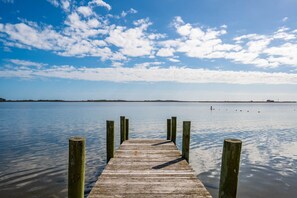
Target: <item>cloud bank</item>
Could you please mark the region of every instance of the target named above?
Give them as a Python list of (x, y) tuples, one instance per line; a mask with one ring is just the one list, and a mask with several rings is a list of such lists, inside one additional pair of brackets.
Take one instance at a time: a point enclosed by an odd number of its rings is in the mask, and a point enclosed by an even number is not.
[[(178, 67), (161, 68), (157, 66), (163, 63), (156, 62), (154, 63), (155, 67), (147, 67), (147, 65), (138, 65), (138, 67), (132, 68), (86, 68), (88, 67), (77, 68), (68, 65), (60, 66), (53, 66), (50, 68), (33, 68), (37, 63), (32, 62), (32, 65), (25, 63), (28, 67), (26, 67), (11, 69), (0, 70), (0, 77), (38, 78), (42, 77), (53, 78), (72, 79), (76, 80), (99, 81), (122, 82), (167, 82), (190, 83), (217, 83), (240, 84), (297, 84), (297, 74), (280, 73), (256, 72), (234, 71), (223, 71), (204, 69), (178, 68)], [(14, 64), (18, 66), (18, 63)]]
[[(179, 15), (173, 18), (171, 24), (171, 36), (153, 29), (154, 23), (148, 18), (138, 18), (126, 23), (121, 23), (129, 15), (137, 15), (138, 11), (132, 8), (121, 12), (117, 15), (109, 14), (112, 6), (102, 0), (93, 0), (87, 3), (78, 5), (75, 1), (65, 0), (47, 0), (54, 6), (62, 10), (65, 16), (62, 26), (56, 27), (52, 25), (23, 20), (18, 23), (0, 23), (0, 40), (6, 48), (21, 48), (27, 50), (37, 49), (51, 52), (59, 56), (70, 57), (96, 57), (103, 62), (109, 61), (109, 68), (92, 67), (80, 67), (60, 65), (51, 66), (44, 63), (38, 63), (27, 60), (12, 59), (6, 60), (7, 64), (0, 69), (0, 77), (38, 78), (42, 77), (85, 80), (95, 81), (130, 82), (168, 82), (191, 83), (218, 83), (241, 84), (297, 84), (297, 29), (291, 29), (287, 27), (281, 27), (269, 34), (243, 34), (232, 37), (227, 40), (225, 36), (229, 34), (227, 24), (219, 27), (207, 27), (185, 22)], [(232, 71), (223, 67), (219, 70), (204, 69), (200, 66), (195, 66), (190, 68), (182, 66), (184, 58), (189, 58), (201, 60), (223, 60), (227, 63), (252, 66), (248, 71), (241, 71), (236, 68)], [(276, 67), (286, 66), (290, 68), (290, 72), (273, 72)], [(99, 14), (95, 9), (99, 7), (103, 9)], [(289, 19), (284, 17), (283, 22)], [(176, 66), (167, 67), (171, 64)]]
[[(218, 59), (237, 64), (251, 65), (255, 68), (268, 68), (272, 69), (282, 66), (297, 68), (297, 29), (292, 29), (285, 27), (278, 28), (276, 31), (266, 35), (262, 34), (245, 34), (233, 37), (231, 40), (222, 39), (228, 34), (228, 28), (226, 24), (219, 27), (205, 27), (185, 22), (180, 16), (176, 16), (171, 22), (175, 35), (170, 38), (165, 33), (159, 32), (152, 28), (153, 22), (148, 18), (133, 20), (130, 25), (119, 25), (118, 21), (125, 18), (128, 15), (137, 14), (136, 10), (132, 8), (126, 11), (122, 11), (119, 15), (112, 15), (108, 13), (113, 7), (102, 0), (93, 0), (84, 5), (77, 5), (76, 2), (68, 0), (47, 0), (53, 5), (60, 8), (65, 11), (66, 15), (62, 28), (30, 21), (22, 21), (16, 24), (6, 23), (0, 23), (0, 41), (7, 47), (23, 48), (28, 50), (37, 49), (49, 51), (61, 56), (78, 57), (97, 57), (104, 61), (111, 61), (111, 65), (118, 67), (127, 65), (137, 58), (160, 59), (165, 58), (169, 61), (174, 62), (182, 62), (180, 57), (186, 57), (207, 60), (213, 60)], [(105, 8), (106, 14), (99, 13), (95, 11), (95, 7), (100, 7)], [(284, 18), (283, 21), (289, 20)]]

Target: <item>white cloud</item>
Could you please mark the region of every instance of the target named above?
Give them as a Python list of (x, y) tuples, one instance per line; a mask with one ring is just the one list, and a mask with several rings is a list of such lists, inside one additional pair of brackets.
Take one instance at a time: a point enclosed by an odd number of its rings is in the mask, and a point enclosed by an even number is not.
[[(44, 29), (36, 28), (23, 23), (15, 24), (16, 25), (8, 24), (4, 25), (0, 31), (5, 33), (9, 35), (9, 40), (13, 41), (17, 44), (22, 44), (18, 47), (26, 48), (24, 47), (32, 47), (45, 50), (53, 50), (56, 54), (64, 56), (77, 56), (81, 57), (86, 56), (91, 56), (100, 57), (105, 60), (112, 56), (113, 52), (106, 46), (106, 42), (102, 40), (95, 39), (91, 40), (89, 38), (90, 36), (99, 35), (103, 32), (99, 29), (93, 30), (92, 27), (97, 26), (99, 22), (94, 21), (94, 20), (89, 23), (83, 23), (80, 19), (78, 15), (74, 13), (70, 15), (68, 21), (69, 27), (65, 29), (63, 33), (59, 33), (53, 30), (51, 26), (44, 27)], [(5, 42), (6, 45), (10, 43)]]
[(55, 66), (45, 69), (21, 69), (17, 70), (9, 69), (4, 69), (0, 70), (0, 77), (9, 77), (32, 78), (41, 77), (70, 79), (94, 81), (130, 82), (167, 82), (190, 83), (217, 83), (240, 84), (297, 84), (297, 74), (281, 73), (256, 72), (236, 71), (223, 71), (203, 69), (196, 69), (172, 67), (168, 68), (152, 67), (147, 68), (145, 64), (143, 67), (131, 68), (76, 68), (72, 66)]
[(47, 64), (35, 62), (25, 60), (13, 59), (8, 59), (7, 61), (14, 64), (14, 65), (21, 66), (31, 66), (35, 67), (40, 68), (47, 65)]
[(133, 14), (139, 13), (138, 12), (138, 11), (132, 8), (131, 7), (129, 11), (128, 12), (128, 13)]
[(152, 33), (148, 35), (148, 38), (152, 40), (155, 40), (156, 38), (156, 40), (164, 38), (166, 38), (166, 35), (164, 34), (156, 33)]
[[(206, 58), (210, 59), (217, 58), (224, 58), (226, 52), (237, 51), (240, 49), (240, 46), (233, 44), (224, 44), (222, 40), (219, 37), (224, 34), (226, 34), (225, 25), (219, 30), (209, 28), (204, 30), (199, 27), (194, 27), (190, 24), (183, 21), (181, 17), (177, 16), (174, 20), (172, 24), (176, 28), (176, 32), (182, 37), (174, 40), (171, 40), (160, 42), (160, 45), (167, 48), (160, 49), (157, 55), (165, 56), (172, 56), (178, 52), (185, 53), (187, 56), (197, 58)], [(171, 49), (169, 51), (164, 49)]]
[(89, 20), (88, 19), (87, 23), (90, 28), (97, 28), (102, 24), (96, 19), (94, 18)]
[(168, 58), (169, 61), (177, 63), (178, 62), (180, 62), (180, 60), (173, 58)]
[(3, 27), (0, 31), (5, 33), (9, 35), (10, 40), (18, 42), (25, 45), (47, 50), (53, 49), (57, 48), (49, 41), (52, 39), (57, 39), (61, 36), (55, 32), (48, 27), (41, 31), (35, 28), (23, 23), (19, 23), (14, 25), (13, 24), (9, 24), (3, 25)]
[(225, 24), (220, 26), (220, 27), (224, 29), (227, 29), (228, 26)]
[(99, 6), (104, 7), (108, 10), (111, 10), (112, 9), (110, 5), (102, 0), (94, 0), (89, 3), (90, 4), (91, 4)]
[[(220, 29), (214, 28), (205, 28), (194, 26), (191, 24), (184, 22), (182, 18), (178, 16), (174, 19), (172, 23), (175, 28), (177, 33), (180, 37), (174, 39), (165, 40), (158, 43), (161, 47), (156, 55), (173, 56), (177, 53), (181, 53), (189, 57), (201, 59), (208, 59), (212, 60), (217, 59), (222, 59), (229, 60), (235, 63), (251, 65), (264, 68), (273, 68), (285, 65), (297, 67), (296, 58), (291, 54), (297, 54), (297, 30), (291, 30), (285, 27), (281, 28), (272, 34), (270, 35), (249, 34), (243, 35), (233, 38), (234, 43), (227, 43), (223, 41), (222, 36), (227, 33), (226, 29), (227, 25), (222, 25)], [(166, 49), (172, 49), (166, 53)]]
[(152, 53), (154, 48), (153, 43), (151, 39), (149, 39), (149, 35), (146, 31), (149, 25), (151, 25), (150, 21), (147, 19), (142, 19), (134, 22), (134, 24), (138, 27), (131, 28), (127, 28), (120, 26), (115, 27), (109, 31), (109, 36), (104, 40), (107, 42), (114, 45), (119, 48), (119, 51), (124, 55), (130, 56), (133, 57), (144, 56), (148, 56)]
[[(164, 34), (156, 33), (148, 33), (148, 27), (152, 24), (148, 18), (144, 19), (140, 19), (133, 22), (134, 26), (130, 28), (123, 26), (118, 26), (115, 24), (110, 24), (108, 17), (100, 16), (93, 11), (94, 6), (103, 6), (111, 10), (108, 4), (103, 1), (97, 0), (93, 0), (86, 5), (82, 5), (78, 7), (69, 5), (71, 1), (67, 0), (49, 0), (53, 5), (61, 7), (67, 12), (66, 20), (64, 22), (65, 27), (62, 29), (51, 26), (41, 25), (26, 20), (17, 24), (4, 24), (0, 23), (0, 42), (3, 42), (6, 47), (16, 47), (30, 49), (34, 48), (51, 51), (61, 56), (73, 56), (82, 57), (89, 56), (100, 57), (103, 61), (108, 60), (112, 61), (127, 60), (127, 56), (134, 57), (143, 56), (154, 57), (154, 41), (165, 37)], [(138, 12), (131, 8), (125, 14), (134, 14)]]
[[(292, 30), (286, 27), (282, 27), (270, 34), (253, 34), (239, 35), (235, 37), (227, 42), (224, 37), (227, 33), (227, 25), (224, 24), (217, 28), (205, 27), (185, 22), (180, 16), (175, 17), (171, 24), (175, 29), (176, 33), (176, 37), (167, 38), (168, 36), (153, 29), (153, 23), (147, 18), (135, 20), (132, 25), (121, 26), (116, 23), (112, 24), (113, 19), (122, 20), (127, 21), (119, 16), (111, 18), (110, 15), (103, 16), (98, 14), (93, 10), (95, 6), (102, 6), (109, 10), (112, 6), (101, 0), (93, 0), (85, 5), (76, 6), (74, 1), (66, 0), (47, 0), (53, 5), (63, 8), (66, 12), (66, 17), (63, 28), (43, 24), (39, 24), (29, 21), (24, 20), (18, 24), (0, 23), (0, 42), (7, 48), (16, 47), (31, 50), (35, 48), (43, 50), (47, 50), (62, 56), (69, 56), (82, 57), (89, 56), (98, 57), (103, 61), (109, 60), (114, 65), (123, 65), (123, 61), (127, 62), (136, 57), (141, 57), (153, 59), (163, 57), (172, 62), (177, 62), (176, 56), (185, 56), (200, 59), (207, 59), (211, 61), (218, 59), (239, 64), (244, 64), (262, 68), (274, 68), (282, 66), (297, 67), (297, 62), (295, 54), (297, 54), (297, 30)], [(128, 11), (124, 11), (120, 14), (123, 18), (128, 14), (134, 14), (138, 12), (132, 8)]]
[(70, 0), (61, 0), (61, 5), (63, 9), (63, 10), (68, 11), (69, 11), (70, 7)]
[(247, 47), (248, 47), (248, 51), (254, 53), (252, 52), (256, 53), (260, 53), (265, 49), (266, 49), (269, 44), (270, 44), (271, 40), (270, 38), (265, 38), (263, 39), (250, 41), (246, 43)]
[(155, 68), (159, 68), (160, 65), (164, 64), (164, 62), (146, 62), (142, 63), (139, 63), (134, 65), (134, 68), (141, 69)]
[(125, 17), (129, 14), (134, 14), (138, 13), (138, 11), (132, 8), (131, 8), (127, 11), (122, 11), (121, 16), (121, 17)]
[(47, 1), (56, 7), (60, 6), (59, 5), (59, 4), (58, 0), (47, 0)]
[(52, 4), (52, 5), (56, 7), (60, 7), (66, 12), (70, 11), (70, 2), (72, 1), (68, 0), (47, 0), (48, 2)]
[(112, 66), (115, 67), (119, 67), (123, 66), (123, 63), (121, 62), (112, 62)]
[(93, 14), (92, 9), (90, 7), (86, 6), (81, 6), (77, 8), (77, 11), (83, 15), (85, 17), (87, 17)]
[(140, 19), (133, 22), (133, 23), (135, 26), (139, 26), (143, 29), (147, 29), (148, 27), (148, 26), (152, 25), (152, 24), (149, 19), (150, 18), (146, 18), (144, 19)]
[(283, 28), (285, 27), (281, 28), (277, 31), (276, 31), (272, 37), (274, 39), (278, 39), (286, 41), (291, 40), (295, 40), (296, 38), (296, 33), (292, 32), (292, 33), (289, 32), (288, 34), (289, 29), (287, 28)]
[[(186, 25), (178, 26), (180, 25), (176, 26), (177, 30), (178, 33), (183, 36), (187, 36), (190, 35), (191, 31), (192, 28), (190, 24), (184, 24)], [(202, 34), (200, 35), (203, 36), (203, 32), (201, 31), (198, 32)], [(197, 30), (199, 30), (198, 28)]]
[(109, 58), (109, 60), (116, 61), (125, 61), (129, 59), (121, 53), (120, 52), (116, 52), (112, 54)]
[(174, 55), (174, 51), (176, 51), (172, 48), (163, 48), (159, 49), (159, 50), (156, 55), (158, 56), (165, 57), (173, 56)]
[(285, 17), (281, 20), (284, 22), (286, 22), (288, 19), (288, 17)]

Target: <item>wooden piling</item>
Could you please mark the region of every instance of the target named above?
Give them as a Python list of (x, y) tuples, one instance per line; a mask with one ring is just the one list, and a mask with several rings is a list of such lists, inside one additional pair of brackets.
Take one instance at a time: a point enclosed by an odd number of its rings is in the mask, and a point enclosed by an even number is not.
[(107, 163), (108, 163), (110, 159), (114, 157), (114, 121), (106, 121), (106, 145), (107, 159)]
[(126, 126), (125, 130), (126, 134), (125, 136), (125, 140), (128, 140), (129, 138), (129, 119), (125, 119), (125, 128)]
[(222, 158), (221, 171), (220, 181), (219, 198), (235, 198), (237, 193), (238, 176), (239, 170), (240, 160), (240, 156), (242, 143), (240, 140), (234, 139), (225, 139), (224, 142)]
[(171, 140), (172, 140), (175, 145), (176, 143), (176, 130), (177, 132), (176, 126), (177, 128), (176, 120), (177, 118), (176, 117), (172, 117), (171, 119), (172, 125), (172, 130), (171, 128), (172, 132)]
[(85, 138), (79, 137), (73, 137), (69, 139), (69, 154), (68, 175), (68, 197), (71, 198), (83, 198), (84, 196), (84, 189), (85, 169)]
[(126, 134), (125, 129), (126, 131), (125, 122), (125, 116), (120, 116), (120, 139), (121, 137), (120, 141), (121, 145), (125, 140), (126, 138)]
[(189, 121), (184, 121), (183, 124), (183, 130), (182, 147), (182, 156), (189, 164), (189, 158), (190, 142), (190, 134), (191, 122)]
[(171, 140), (171, 132), (172, 134), (171, 130), (172, 128), (171, 123), (171, 119), (167, 119), (167, 140)]

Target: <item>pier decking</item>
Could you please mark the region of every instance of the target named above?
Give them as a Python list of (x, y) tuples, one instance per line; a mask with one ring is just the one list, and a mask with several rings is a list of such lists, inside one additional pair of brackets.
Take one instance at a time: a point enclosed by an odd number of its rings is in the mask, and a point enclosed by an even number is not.
[(202, 183), (197, 178), (193, 170), (185, 159), (181, 155), (174, 143), (168, 140), (131, 139), (133, 140), (125, 140), (114, 154), (114, 158), (111, 158), (88, 197), (90, 198), (105, 197), (139, 197), (143, 198), (152, 197), (202, 197), (210, 198), (211, 196)]
[[(139, 197), (143, 198), (156, 197), (187, 197), (210, 198), (211, 196), (202, 183), (198, 180), (189, 164), (190, 138), (191, 121), (183, 121), (182, 140), (182, 153), (179, 152), (175, 144), (176, 140), (177, 126), (176, 117), (167, 120), (167, 140), (145, 139), (135, 139), (129, 140), (129, 120), (122, 116), (120, 118), (120, 148), (114, 153), (114, 121), (110, 120), (106, 121), (106, 155), (107, 165), (88, 196), (89, 198), (106, 197)], [(223, 147), (219, 194), (219, 198), (236, 198), (241, 148), (242, 142), (237, 139), (225, 139)], [(81, 137), (73, 137), (69, 139), (68, 190), (68, 198), (84, 198), (84, 193), (85, 152), (85, 138)]]

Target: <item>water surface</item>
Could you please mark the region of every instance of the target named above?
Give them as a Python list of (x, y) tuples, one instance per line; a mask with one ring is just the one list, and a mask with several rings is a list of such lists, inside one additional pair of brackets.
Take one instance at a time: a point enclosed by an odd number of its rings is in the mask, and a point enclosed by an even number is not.
[[(176, 115), (178, 119), (177, 145), (181, 149), (181, 136), (182, 120), (192, 120), (190, 162), (198, 177), (212, 194), (216, 198), (218, 191), (222, 146), (224, 138), (240, 138), (243, 142), (238, 193), (238, 197), (296, 197), (297, 191), (297, 104), (231, 104), (221, 103), (213, 104), (191, 103), (136, 103), (124, 102), (122, 103), (0, 103), (0, 197), (67, 197), (67, 189), (68, 138), (77, 135), (87, 137), (86, 195), (90, 190), (104, 168), (106, 159), (105, 146), (105, 126), (106, 120), (115, 120), (116, 142), (116, 147), (119, 147), (119, 116), (124, 115), (130, 119), (130, 138), (166, 138), (166, 119)], [(210, 111), (210, 104), (214, 107), (215, 111)]]

